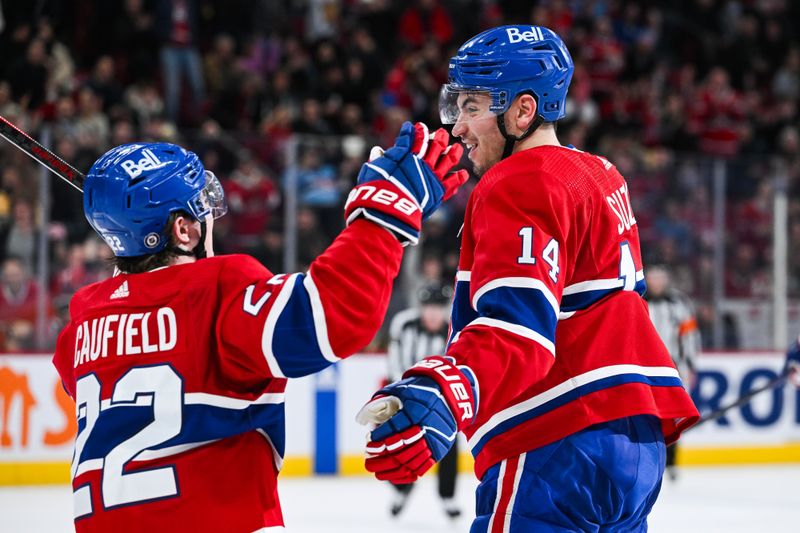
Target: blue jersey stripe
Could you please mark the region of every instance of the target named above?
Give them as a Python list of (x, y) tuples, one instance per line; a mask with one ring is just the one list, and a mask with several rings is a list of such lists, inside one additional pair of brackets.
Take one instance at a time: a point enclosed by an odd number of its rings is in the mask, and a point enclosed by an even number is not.
[(451, 337), (447, 342), (452, 342), (452, 337), (458, 333), (469, 323), (480, 316), (471, 306), (470, 293), (470, 281), (464, 280), (462, 281), (457, 281), (455, 287), (455, 292), (451, 316)]
[(272, 353), (285, 377), (298, 377), (308, 375), (319, 371), (329, 366), (331, 362), (324, 357), (318, 341), (311, 301), (303, 282), (305, 277), (299, 274), (295, 279), (291, 294), (281, 311), (274, 330), (272, 340)]
[[(561, 312), (572, 312), (587, 309), (607, 296), (615, 292), (622, 290), (622, 282), (620, 282), (620, 286), (615, 288), (584, 291), (572, 294), (562, 295), (561, 306)], [(640, 296), (643, 296), (646, 290), (646, 284), (643, 279), (636, 282), (634, 289)]]
[(471, 449), (472, 455), (476, 458), (488, 441), (501, 434), (532, 419), (552, 411), (588, 394), (613, 387), (631, 383), (641, 383), (655, 387), (683, 387), (681, 380), (677, 377), (647, 376), (640, 374), (632, 373), (606, 377), (578, 387), (536, 407), (512, 417), (500, 423), (485, 434)]
[(501, 320), (505, 322), (525, 327), (538, 333), (554, 343), (557, 317), (550, 303), (540, 290), (526, 287), (518, 287), (500, 286), (489, 291), (481, 296), (478, 302), (478, 312), (479, 316)]
[[(253, 404), (243, 409), (234, 409), (202, 404), (188, 404), (183, 406), (181, 428), (179, 434), (172, 438), (148, 449), (157, 450), (185, 444), (199, 443), (233, 436), (257, 429), (263, 430), (269, 437), (278, 453), (282, 458), (285, 448), (285, 422), (284, 403)], [(154, 411), (152, 405), (121, 405), (101, 410), (89, 437), (83, 449), (80, 462), (95, 459), (102, 459), (116, 446), (132, 437), (154, 421)]]

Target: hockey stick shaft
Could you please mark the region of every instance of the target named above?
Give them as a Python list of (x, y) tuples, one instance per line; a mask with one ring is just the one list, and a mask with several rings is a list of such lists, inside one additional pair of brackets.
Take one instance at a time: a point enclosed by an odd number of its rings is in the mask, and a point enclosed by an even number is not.
[(59, 177), (67, 182), (79, 191), (83, 192), (83, 184), (86, 176), (61, 158), (46, 148), (5, 118), (0, 115), (0, 135), (12, 144)]
[(757, 388), (742, 396), (731, 404), (727, 405), (701, 417), (697, 423), (689, 429), (693, 429), (709, 421), (715, 420), (723, 416), (729, 411), (748, 403), (756, 396), (766, 391), (774, 389), (783, 385), (788, 378), (789, 372), (783, 372), (761, 387)]

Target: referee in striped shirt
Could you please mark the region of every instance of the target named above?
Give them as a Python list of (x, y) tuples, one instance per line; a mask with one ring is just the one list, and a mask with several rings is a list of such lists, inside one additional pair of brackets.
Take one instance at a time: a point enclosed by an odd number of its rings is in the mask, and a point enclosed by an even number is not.
[[(451, 303), (452, 287), (432, 282), (421, 287), (417, 294), (418, 306), (397, 312), (390, 324), (390, 340), (388, 356), (388, 374), (389, 382), (400, 380), (404, 371), (425, 357), (444, 354), (448, 331), (448, 313)], [(458, 449), (455, 443), (447, 455), (439, 462), (438, 473), (438, 488), (445, 513), (452, 519), (459, 517), (461, 512), (453, 500), (456, 482)], [(397, 491), (396, 497), (391, 507), (391, 516), (396, 516), (404, 509), (413, 486), (413, 483), (393, 485)]]
[[(645, 277), (647, 291), (644, 297), (648, 304), (650, 318), (671, 356), (686, 388), (690, 391), (695, 375), (695, 360), (701, 346), (701, 340), (694, 309), (688, 297), (672, 285), (670, 273), (665, 267), (654, 265), (646, 268)], [(674, 481), (677, 477), (676, 460), (677, 442), (667, 447), (666, 460), (666, 472), (670, 480)]]

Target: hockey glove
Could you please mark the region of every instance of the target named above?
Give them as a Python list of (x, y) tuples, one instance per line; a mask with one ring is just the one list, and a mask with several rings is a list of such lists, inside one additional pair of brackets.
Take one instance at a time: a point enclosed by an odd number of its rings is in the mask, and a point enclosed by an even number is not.
[(403, 244), (417, 244), (422, 221), (428, 217), (468, 179), (467, 170), (460, 170), (448, 176), (447, 173), (459, 162), (464, 148), (459, 144), (448, 145), (449, 135), (444, 129), (439, 129), (431, 137), (425, 124), (405, 122), (402, 127), (394, 145), (384, 152), (378, 147), (372, 149), (369, 162), (363, 165), (358, 176), (357, 185), (350, 193), (345, 208), (345, 216), (347, 224), (362, 216), (383, 226), (396, 235)]
[(452, 446), (459, 431), (473, 420), (477, 405), (474, 375), (468, 367), (455, 367), (450, 358), (435, 356), (424, 359), (405, 372), (402, 379), (379, 390), (359, 414), (358, 421), (380, 421), (396, 410), (394, 415), (372, 431), (366, 449), (366, 469), (374, 473), (377, 478), (395, 483), (409, 483), (415, 481), (446, 455)]

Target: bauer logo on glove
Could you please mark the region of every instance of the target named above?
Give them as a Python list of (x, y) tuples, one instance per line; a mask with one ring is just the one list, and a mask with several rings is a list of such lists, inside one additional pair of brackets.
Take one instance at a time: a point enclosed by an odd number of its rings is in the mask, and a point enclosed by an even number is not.
[(445, 357), (434, 356), (424, 359), (404, 372), (402, 380), (388, 385), (377, 392), (371, 401), (359, 412), (356, 420), (360, 423), (380, 424), (371, 431), (366, 450), (366, 468), (375, 474), (378, 479), (389, 480), (398, 483), (408, 483), (417, 479), (446, 455), (452, 446), (459, 431), (473, 420), (477, 405), (477, 387), (473, 372), (467, 367), (456, 367)]
[(450, 138), (448, 133), (442, 128), (430, 135), (427, 127), (419, 122), (416, 126), (407, 121), (402, 127), (394, 145), (385, 151), (375, 146), (370, 153), (370, 160), (362, 166), (358, 176), (357, 186), (349, 196), (345, 209), (345, 217), (348, 225), (358, 218), (364, 218), (382, 226), (395, 235), (405, 245), (418, 243), (422, 220), (428, 217), (464, 183), (468, 177), (466, 169), (448, 174), (459, 161), (463, 152), (461, 144), (448, 145)]
[(373, 185), (366, 184), (357, 186), (349, 193), (345, 208), (352, 202), (358, 200), (371, 200), (379, 204), (392, 207), (399, 211), (404, 215), (409, 216), (413, 215), (416, 211), (420, 211), (420, 207), (407, 196), (396, 193), (386, 188), (379, 188)]

